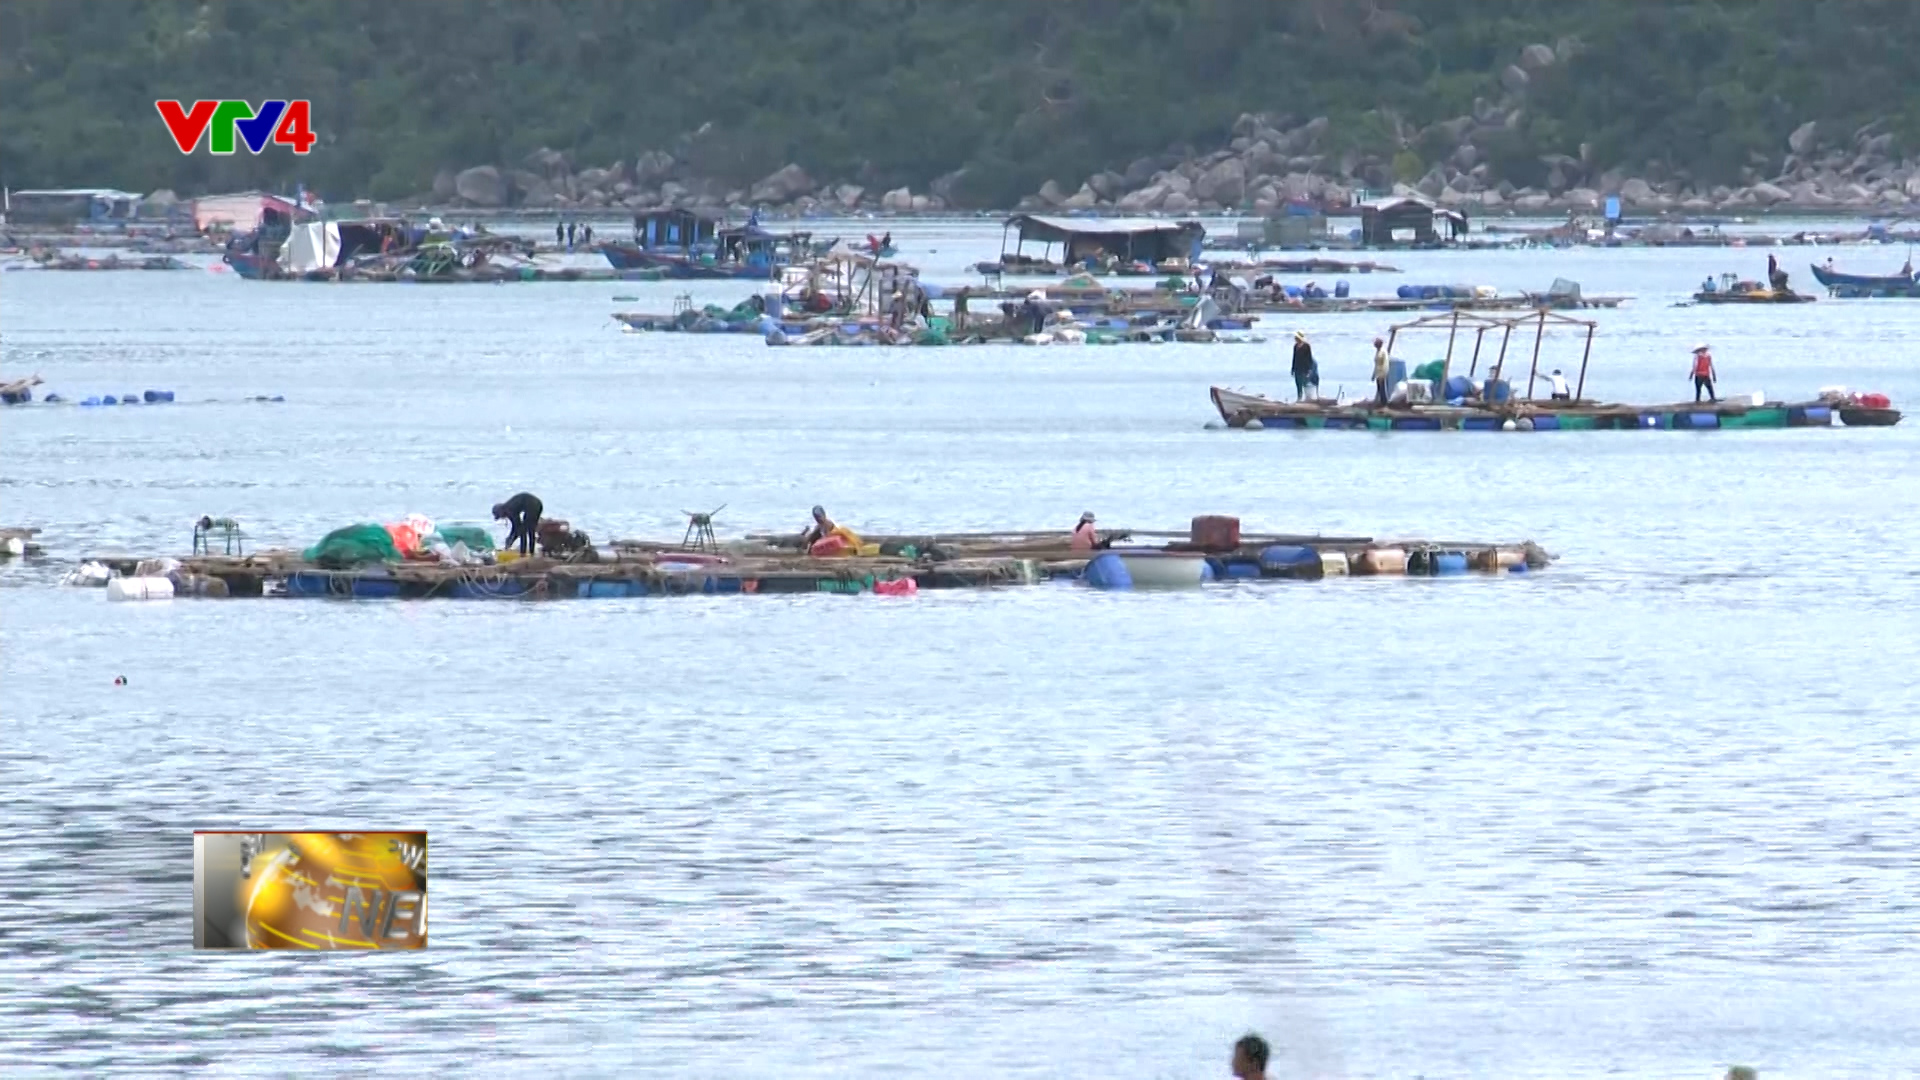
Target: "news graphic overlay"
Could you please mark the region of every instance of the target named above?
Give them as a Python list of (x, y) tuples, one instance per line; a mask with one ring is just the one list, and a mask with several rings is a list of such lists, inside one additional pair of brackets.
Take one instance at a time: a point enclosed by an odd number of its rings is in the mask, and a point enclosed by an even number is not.
[(427, 944), (427, 832), (195, 831), (194, 943), (196, 948), (361, 951), (423, 949)]

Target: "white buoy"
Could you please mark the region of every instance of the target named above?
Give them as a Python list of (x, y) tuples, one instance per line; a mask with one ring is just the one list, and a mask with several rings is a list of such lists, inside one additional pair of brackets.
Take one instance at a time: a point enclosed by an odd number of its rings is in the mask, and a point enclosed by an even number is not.
[(1245, 424), (1244, 429), (1250, 431), (1263, 431), (1265, 426), (1263, 422), (1257, 419), (1252, 419)]
[(25, 542), (23, 538), (16, 536), (11, 536), (0, 542), (0, 552), (8, 556), (22, 556), (25, 551)]
[(1512, 432), (1518, 430), (1518, 426), (1514, 419), (1507, 419), (1502, 424), (1501, 430), (1505, 432)]
[(175, 595), (172, 581), (164, 577), (133, 577), (129, 578), (116, 578), (108, 582), (107, 595), (109, 600), (120, 601), (169, 599)]

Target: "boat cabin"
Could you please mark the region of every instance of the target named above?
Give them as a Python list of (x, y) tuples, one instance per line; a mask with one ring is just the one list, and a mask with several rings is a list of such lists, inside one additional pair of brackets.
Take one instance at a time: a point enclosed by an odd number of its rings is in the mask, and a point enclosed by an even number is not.
[(764, 265), (770, 270), (777, 265), (784, 265), (811, 253), (811, 233), (775, 233), (760, 226), (757, 219), (751, 218), (743, 226), (719, 229), (716, 234), (717, 262), (751, 267)]
[(1060, 264), (1071, 268), (1104, 261), (1108, 255), (1129, 263), (1137, 262), (1155, 265), (1171, 260), (1198, 261), (1206, 228), (1199, 221), (1176, 221), (1142, 218), (1082, 218), (1020, 214), (1008, 219), (1003, 230), (1003, 262), (1009, 253), (1007, 238), (1018, 234), (1011, 255), (1023, 255), (1026, 244), (1039, 243), (1045, 246), (1045, 258), (1051, 261), (1053, 244), (1060, 244)]
[(1468, 232), (1468, 219), (1464, 213), (1440, 207), (1433, 202), (1414, 196), (1399, 196), (1364, 203), (1361, 208), (1363, 244), (1374, 247), (1433, 246), (1459, 239)]
[(55, 225), (130, 221), (136, 218), (142, 198), (136, 194), (110, 189), (51, 189), (43, 190), (9, 191), (5, 196), (6, 220), (10, 222)]
[(680, 209), (667, 209), (636, 214), (633, 220), (635, 244), (648, 251), (668, 251), (686, 254), (715, 245), (721, 222), (717, 217), (692, 210)]

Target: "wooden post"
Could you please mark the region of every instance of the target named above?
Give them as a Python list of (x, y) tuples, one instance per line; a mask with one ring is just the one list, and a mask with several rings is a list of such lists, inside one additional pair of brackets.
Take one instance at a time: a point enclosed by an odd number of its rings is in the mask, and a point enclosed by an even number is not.
[(1538, 362), (1547, 316), (1546, 309), (1542, 308), (1536, 311), (1535, 316), (1538, 326), (1530, 371), (1527, 398), (1532, 398)]
[(1452, 312), (1451, 325), (1446, 353), (1443, 362), (1443, 369), (1442, 376), (1439, 382), (1439, 401), (1446, 401), (1446, 389), (1450, 373), (1450, 366), (1455, 336), (1457, 332), (1460, 313), (1458, 308), (1454, 308)]
[(1596, 324), (1588, 323), (1588, 332), (1579, 375), (1579, 380), (1574, 398), (1576, 401), (1583, 400), (1584, 390), (1584, 381), (1591, 349), (1591, 345)]
[(1513, 326), (1510, 320), (1503, 328), (1503, 339), (1498, 357), (1490, 372), (1490, 377), (1499, 378), (1504, 368), (1504, 359), (1510, 339)]
[(1472, 377), (1477, 372), (1477, 359), (1484, 339), (1484, 335), (1488, 327), (1483, 326), (1476, 331), (1476, 340), (1469, 371), (1469, 376)]

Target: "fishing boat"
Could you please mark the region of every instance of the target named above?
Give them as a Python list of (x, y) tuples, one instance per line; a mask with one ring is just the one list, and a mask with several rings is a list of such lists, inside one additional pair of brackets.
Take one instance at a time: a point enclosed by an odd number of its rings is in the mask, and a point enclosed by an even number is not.
[[(1388, 404), (1379, 405), (1375, 399), (1282, 401), (1227, 387), (1210, 387), (1210, 398), (1224, 425), (1237, 429), (1411, 431), (1717, 430), (1743, 428), (1832, 427), (1889, 427), (1902, 418), (1886, 395), (1825, 388), (1814, 399), (1789, 402), (1771, 400), (1758, 393), (1713, 400), (1639, 405), (1588, 400), (1584, 392), (1596, 324), (1543, 309), (1525, 317), (1502, 319), (1461, 312), (1432, 316), (1391, 328), (1387, 346), (1390, 356), (1403, 332), (1445, 331), (1448, 343), (1445, 356), (1408, 371), (1403, 360), (1390, 360)], [(1567, 396), (1542, 400), (1533, 394), (1557, 379), (1559, 368), (1542, 377), (1542, 348), (1550, 329), (1583, 333), (1585, 341), (1573, 379), (1559, 377)], [(1531, 357), (1514, 357), (1528, 369), (1508, 379), (1505, 366), (1512, 344), (1533, 341)], [(1488, 376), (1476, 381), (1478, 361), (1485, 356), (1490, 362)]]
[(715, 216), (687, 210), (665, 210), (636, 216), (634, 243), (606, 242), (596, 247), (615, 269), (660, 269), (669, 280), (773, 280), (780, 268), (808, 258), (813, 250), (811, 233), (774, 233), (761, 226), (756, 212), (743, 226), (729, 227)]
[(1711, 279), (1691, 299), (1697, 304), (1794, 304), (1815, 302), (1818, 297), (1798, 293), (1786, 288), (1773, 288), (1760, 282), (1739, 280), (1732, 274), (1722, 274), (1720, 283), (1716, 285)]
[(1889, 275), (1869, 275), (1849, 274), (1816, 264), (1810, 267), (1815, 279), (1829, 290), (1831, 295), (1841, 298), (1875, 298), (1879, 297), (1920, 298), (1920, 278), (1911, 272), (1910, 266), (1901, 273)]

